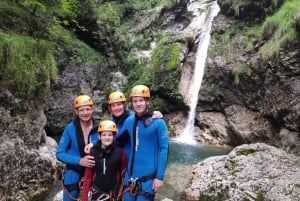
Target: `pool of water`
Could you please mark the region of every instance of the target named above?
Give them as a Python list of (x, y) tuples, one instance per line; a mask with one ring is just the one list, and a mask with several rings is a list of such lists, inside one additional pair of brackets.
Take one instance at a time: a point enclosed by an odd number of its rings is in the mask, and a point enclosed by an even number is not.
[(169, 159), (165, 177), (164, 182), (164, 186), (160, 192), (156, 196), (157, 201), (161, 200), (165, 198), (168, 198), (174, 201), (182, 201), (182, 193), (186, 187), (187, 188), (190, 183), (192, 176), (192, 165), (197, 163), (209, 157), (214, 156), (227, 154), (231, 149), (227, 148), (208, 145), (200, 144), (195, 144), (193, 145), (182, 143), (175, 141), (170, 141), (170, 148)]
[[(161, 191), (156, 194), (156, 201), (168, 198), (174, 201), (182, 201), (182, 193), (185, 188), (187, 188), (191, 180), (192, 174), (192, 165), (197, 163), (209, 157), (214, 156), (227, 154), (231, 150), (228, 148), (220, 147), (216, 146), (200, 144), (190, 144), (182, 143), (172, 140), (171, 139), (169, 153), (168, 164), (164, 181), (164, 186)], [(54, 196), (61, 190), (61, 184), (58, 182), (53, 185), (49, 192), (44, 199), (38, 201), (53, 201)]]

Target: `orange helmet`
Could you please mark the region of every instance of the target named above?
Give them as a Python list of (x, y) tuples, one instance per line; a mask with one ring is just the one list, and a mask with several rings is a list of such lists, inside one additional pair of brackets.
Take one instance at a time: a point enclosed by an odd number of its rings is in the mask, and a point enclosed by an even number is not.
[(144, 85), (138, 85), (134, 86), (131, 90), (130, 95), (130, 97), (139, 97), (150, 98), (150, 91), (148, 87)]
[(110, 104), (118, 102), (124, 102), (126, 101), (126, 97), (125, 96), (122, 92), (117, 91), (115, 92), (110, 93), (108, 100), (108, 104)]
[(89, 106), (87, 105), (91, 106), (93, 105), (93, 101), (92, 100), (89, 96), (85, 95), (80, 95), (79, 97), (78, 95), (74, 101), (74, 108), (76, 108), (76, 109), (82, 106)]
[(99, 133), (105, 131), (117, 132), (117, 128), (115, 123), (113, 121), (109, 120), (104, 120), (100, 122), (98, 127), (98, 131)]

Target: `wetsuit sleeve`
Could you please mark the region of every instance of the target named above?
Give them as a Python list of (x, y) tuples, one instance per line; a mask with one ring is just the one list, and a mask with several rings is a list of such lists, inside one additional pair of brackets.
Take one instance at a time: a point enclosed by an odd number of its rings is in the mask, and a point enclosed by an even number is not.
[(77, 149), (78, 150), (76, 137), (76, 132), (74, 128), (73, 124), (68, 124), (65, 129), (63, 133), (57, 148), (56, 155), (57, 159), (62, 162), (73, 165), (79, 165), (79, 162), (81, 158), (79, 153), (74, 149)]
[(169, 134), (168, 129), (165, 122), (161, 119), (159, 124), (158, 125), (157, 129), (158, 129), (157, 135), (158, 133), (159, 151), (159, 155), (158, 168), (156, 176), (157, 179), (163, 180), (167, 164), (168, 159), (169, 145)]
[(128, 132), (127, 130), (125, 131), (116, 137), (116, 142), (119, 146), (124, 147), (125, 145), (126, 144), (127, 144), (130, 139), (130, 137)]
[(94, 176), (94, 172), (95, 172), (93, 168), (85, 168), (85, 171), (83, 181), (82, 197), (82, 201), (88, 201), (88, 196), (90, 189), (92, 185), (92, 181)]
[(130, 140), (130, 138), (127, 126), (128, 124), (128, 120), (127, 118), (124, 122), (123, 126), (120, 128), (118, 128), (118, 131), (115, 139), (115, 143), (122, 147)]

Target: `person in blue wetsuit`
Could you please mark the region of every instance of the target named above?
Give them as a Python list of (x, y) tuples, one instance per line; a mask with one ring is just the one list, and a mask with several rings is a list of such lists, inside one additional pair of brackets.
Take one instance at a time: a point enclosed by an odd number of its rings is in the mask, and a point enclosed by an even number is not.
[(57, 148), (56, 155), (57, 159), (62, 162), (66, 164), (63, 172), (62, 179), (64, 193), (63, 196), (63, 201), (73, 201), (78, 199), (80, 192), (79, 185), (83, 176), (85, 167), (93, 167), (95, 163), (93, 156), (86, 155), (84, 151), (85, 145), (89, 143), (95, 143), (98, 139), (98, 135), (97, 128), (100, 121), (93, 118), (93, 101), (89, 96), (85, 95), (81, 95), (76, 97), (74, 101), (74, 105), (76, 116), (74, 120), (66, 125)]
[[(110, 119), (116, 123), (118, 130), (122, 130), (123, 129), (125, 120), (130, 116), (135, 114), (128, 108), (125, 95), (122, 92), (118, 91), (114, 91), (109, 94), (108, 99), (109, 110), (111, 114), (112, 115)], [(117, 144), (123, 148), (126, 153), (127, 158), (130, 158), (131, 147), (130, 144), (130, 139), (128, 133), (123, 133), (123, 135), (119, 137), (119, 132), (116, 137), (117, 138), (118, 138)], [(154, 111), (152, 117), (155, 118), (162, 118), (163, 116), (160, 111)]]
[[(110, 119), (116, 123), (118, 130), (122, 129), (124, 125), (125, 120), (131, 115), (134, 113), (130, 110), (128, 108), (125, 95), (121, 92), (117, 91), (110, 93), (108, 99), (109, 110), (111, 114), (112, 115)], [(119, 145), (123, 148), (126, 153), (127, 158), (129, 158), (131, 149), (130, 148), (130, 141), (128, 133), (124, 133), (117, 143)], [(118, 133), (116, 137), (119, 137)]]
[(119, 134), (117, 139), (123, 137), (121, 136), (127, 132), (129, 133), (131, 145), (131, 152), (125, 175), (124, 184), (125, 189), (123, 199), (126, 201), (154, 201), (155, 193), (162, 188), (164, 176), (167, 164), (169, 147), (169, 134), (167, 126), (164, 120), (159, 118), (154, 119), (152, 116), (153, 112), (148, 109), (150, 98), (150, 91), (148, 87), (143, 85), (137, 85), (132, 88), (130, 94), (131, 101), (135, 114), (130, 116), (125, 120), (123, 128), (119, 129)]

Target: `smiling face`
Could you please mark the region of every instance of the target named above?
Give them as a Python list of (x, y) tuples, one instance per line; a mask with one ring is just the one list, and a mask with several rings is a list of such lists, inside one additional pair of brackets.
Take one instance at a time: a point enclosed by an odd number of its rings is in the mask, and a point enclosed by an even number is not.
[(75, 111), (78, 116), (80, 120), (85, 122), (91, 120), (93, 115), (93, 107), (88, 105), (86, 106), (82, 106), (76, 109)]
[(121, 117), (124, 113), (125, 111), (125, 104), (122, 102), (117, 102), (110, 104), (110, 107), (112, 115), (117, 118)]
[(147, 112), (147, 108), (149, 103), (149, 100), (143, 97), (132, 97), (131, 99), (132, 105), (136, 114), (139, 116), (141, 116)]
[(99, 133), (99, 140), (101, 140), (102, 148), (106, 148), (110, 146), (111, 145), (112, 145), (114, 138), (114, 133), (110, 131), (101, 131), (103, 132)]

